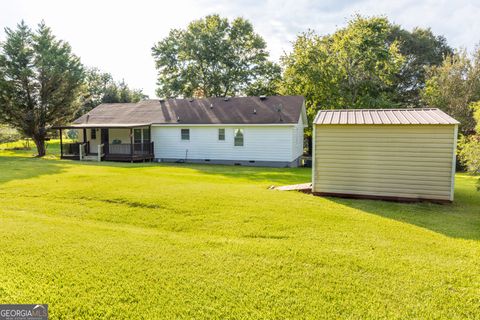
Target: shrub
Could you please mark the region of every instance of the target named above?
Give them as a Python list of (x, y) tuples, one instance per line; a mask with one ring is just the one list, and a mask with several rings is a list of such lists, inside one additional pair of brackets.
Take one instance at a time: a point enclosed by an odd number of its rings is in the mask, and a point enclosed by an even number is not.
[(22, 137), (16, 130), (11, 128), (7, 126), (0, 126), (0, 143), (5, 143), (14, 142), (20, 140)]
[(480, 135), (472, 135), (470, 136), (462, 136), (459, 141), (459, 150), (458, 154), (460, 161), (466, 168), (468, 172), (475, 174), (480, 174)]

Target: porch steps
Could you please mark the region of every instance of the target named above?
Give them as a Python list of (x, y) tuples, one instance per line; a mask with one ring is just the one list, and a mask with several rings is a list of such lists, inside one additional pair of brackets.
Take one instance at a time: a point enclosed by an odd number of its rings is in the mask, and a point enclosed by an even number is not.
[(98, 161), (98, 159), (97, 155), (86, 155), (88, 156), (84, 156), (82, 160), (83, 161)]

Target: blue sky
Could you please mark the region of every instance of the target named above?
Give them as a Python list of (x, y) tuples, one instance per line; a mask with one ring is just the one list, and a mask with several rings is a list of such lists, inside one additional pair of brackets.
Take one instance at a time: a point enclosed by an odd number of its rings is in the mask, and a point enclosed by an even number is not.
[[(356, 0), (350, 1), (342, 0), (308, 1), (310, 0), (274, 1), (246, 0), (240, 1), (202, 0), (195, 1), (179, 0), (171, 1), (137, 0), (133, 1), (111, 0), (84, 0), (80, 1), (40, 0), (5, 0), (0, 2), (0, 27), (14, 27), (22, 18), (31, 26), (44, 19), (58, 37), (69, 42), (85, 64), (112, 73), (116, 79), (124, 79), (131, 87), (143, 89), (150, 97), (154, 97), (156, 74), (150, 50), (154, 43), (166, 36), (171, 28), (183, 28), (191, 21), (212, 13), (217, 13), (230, 18), (241, 16), (252, 21), (257, 32), (263, 36), (267, 42), (273, 60), (278, 60), (282, 53), (290, 51), (290, 43), (299, 32), (312, 29), (321, 34), (332, 33), (336, 28), (344, 26), (349, 18), (358, 13), (364, 15), (385, 15), (392, 21), (410, 30), (415, 26), (431, 27), (434, 33), (444, 35), (452, 46), (465, 48), (471, 51), (480, 41), (480, 1), (466, 0), (447, 1), (441, 0), (412, 0), (392, 1)], [(0, 39), (4, 39), (4, 33), (0, 31)]]

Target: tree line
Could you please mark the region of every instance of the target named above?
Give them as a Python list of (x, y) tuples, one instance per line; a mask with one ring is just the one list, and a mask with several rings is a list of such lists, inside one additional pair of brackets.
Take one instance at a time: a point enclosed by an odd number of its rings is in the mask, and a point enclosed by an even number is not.
[(17, 130), (20, 134), (33, 140), (37, 148), (38, 156), (46, 155), (45, 140), (48, 135), (48, 131), (52, 126), (65, 124), (101, 103), (114, 102), (136, 102), (147, 97), (139, 90), (131, 89), (122, 81), (115, 81), (109, 73), (102, 72), (95, 68), (85, 67), (77, 56), (73, 54), (70, 45), (66, 42), (57, 39), (43, 21), (38, 26), (34, 31), (22, 21), (15, 29), (5, 28), (6, 40), (0, 43), (0, 123), (4, 123)]
[[(444, 37), (424, 28), (405, 29), (382, 16), (368, 17), (356, 15), (343, 27), (330, 34), (322, 35), (310, 29), (297, 35), (290, 51), (283, 54), (277, 63), (270, 59), (266, 42), (254, 29), (252, 23), (243, 18), (229, 20), (218, 15), (210, 15), (192, 22), (185, 29), (172, 29), (168, 36), (154, 44), (151, 52), (158, 74), (156, 94), (160, 97), (174, 97), (195, 98), (246, 95), (301, 95), (305, 97), (307, 111), (310, 121), (319, 109), (346, 108), (375, 108), (438, 107), (461, 122), (460, 131), (465, 138), (461, 139), (460, 148), (466, 153), (478, 149), (478, 126), (474, 116), (480, 107), (480, 48), (476, 49), (473, 55), (464, 50), (451, 48)], [(130, 89), (125, 83), (113, 80), (112, 76), (97, 69), (84, 67), (66, 42), (56, 39), (49, 28), (42, 22), (34, 32), (22, 22), (14, 30), (5, 28), (6, 40), (0, 43), (0, 119), (35, 141), (39, 155), (44, 155), (44, 141), (49, 127), (68, 122), (103, 102), (133, 102), (146, 98), (141, 90)]]
[[(462, 134), (459, 145), (460, 161), (472, 172), (480, 173), (480, 139), (478, 135), (480, 119), (480, 48), (471, 56), (464, 50), (454, 50), (443, 36), (434, 34), (431, 29), (415, 28), (410, 31), (390, 22), (386, 17), (372, 17), (354, 16), (345, 27), (337, 29), (333, 34), (321, 35), (311, 30), (299, 34), (293, 43), (291, 52), (283, 53), (278, 64), (270, 61), (265, 41), (255, 32), (251, 23), (241, 17), (230, 21), (217, 15), (211, 15), (191, 23), (184, 29), (175, 29), (151, 49), (158, 73), (158, 84), (157, 95), (164, 97), (211, 97), (241, 95), (304, 95), (310, 122), (320, 109), (346, 108), (385, 108), (438, 107), (461, 122), (460, 130)], [(311, 126), (306, 134), (311, 136)]]

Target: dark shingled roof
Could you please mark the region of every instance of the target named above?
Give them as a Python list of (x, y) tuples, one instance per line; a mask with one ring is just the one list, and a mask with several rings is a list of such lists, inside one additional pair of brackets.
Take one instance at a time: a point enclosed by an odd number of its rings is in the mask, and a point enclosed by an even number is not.
[(112, 126), (123, 127), (140, 125), (161, 124), (293, 124), (298, 122), (301, 115), (304, 98), (300, 96), (268, 96), (263, 99), (259, 97), (232, 97), (227, 100), (223, 98), (193, 99), (144, 100), (138, 103), (124, 103), (102, 104), (74, 121), (72, 127), (86, 127), (95, 125), (107, 127)]

